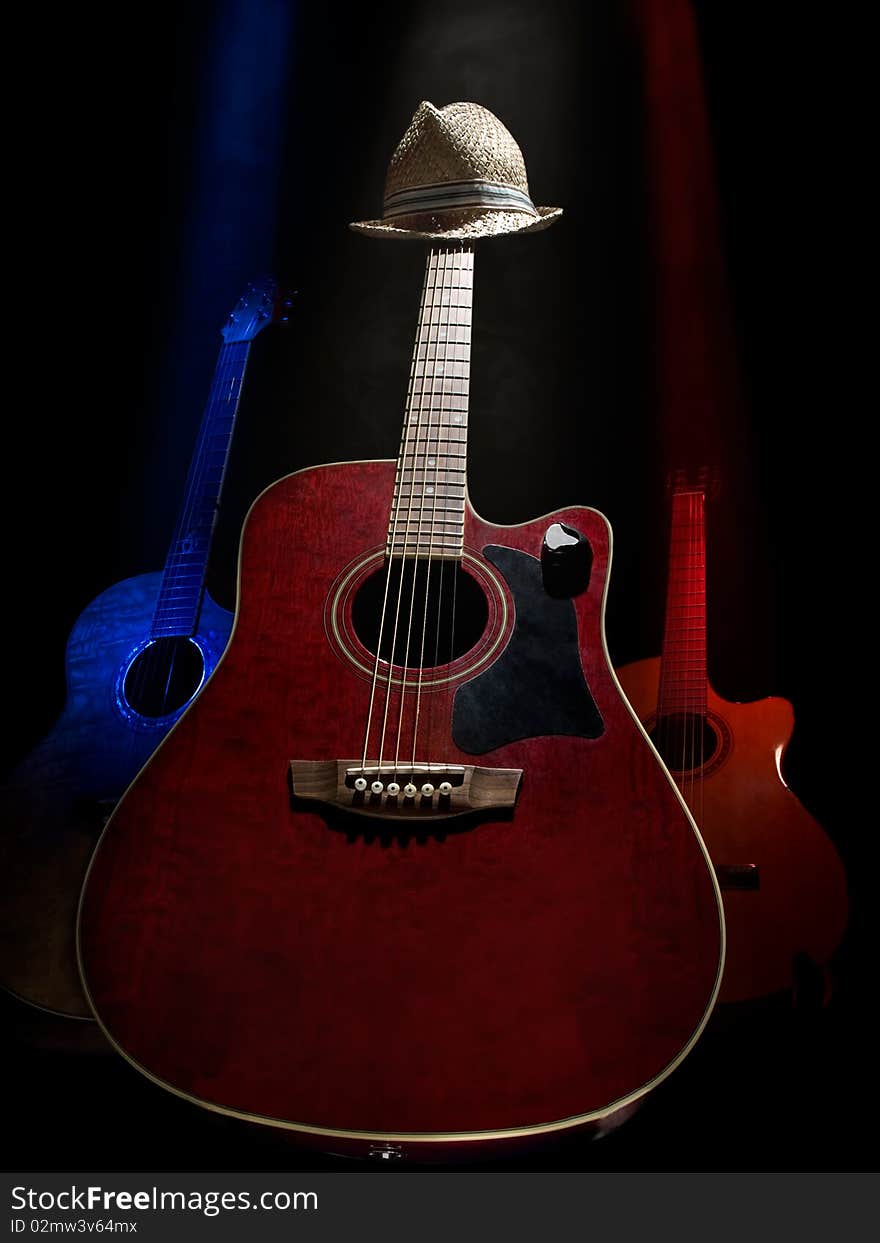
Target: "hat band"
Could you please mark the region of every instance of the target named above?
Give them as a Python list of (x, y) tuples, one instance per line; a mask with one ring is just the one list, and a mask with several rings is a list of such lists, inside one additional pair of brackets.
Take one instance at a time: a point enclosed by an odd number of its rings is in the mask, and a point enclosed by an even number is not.
[(477, 207), (523, 211), (537, 218), (539, 214), (528, 194), (513, 186), (477, 180), (441, 183), (403, 189), (385, 196), (383, 218), (449, 209)]

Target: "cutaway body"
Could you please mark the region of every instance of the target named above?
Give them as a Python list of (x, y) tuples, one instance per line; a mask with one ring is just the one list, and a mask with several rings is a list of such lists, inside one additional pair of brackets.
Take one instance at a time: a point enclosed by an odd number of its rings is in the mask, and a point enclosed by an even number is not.
[[(146, 1075), (200, 1105), (293, 1131), (303, 1143), (364, 1156), (388, 1143), (404, 1157), (528, 1141), (569, 1126), (602, 1130), (680, 1062), (707, 1021), (720, 979), (724, 936), (719, 893), (702, 843), (676, 789), (623, 699), (608, 663), (602, 628), (611, 532), (600, 513), (576, 507), (522, 526), (493, 527), (466, 505), (461, 565), (485, 603), (481, 630), (451, 662), (420, 661), (401, 699), (400, 668), (392, 670), (388, 737), (417, 735), (421, 780), (434, 763), (521, 772), (488, 808), (437, 816), (438, 796), (386, 816), (356, 815), (346, 807), (345, 773), (361, 758), (375, 662), (358, 634), (358, 592), (384, 561), (394, 462), (365, 462), (306, 470), (276, 483), (254, 504), (242, 535), (237, 624), (216, 673), (120, 802), (93, 858), (80, 909), (79, 958), (90, 1001), (111, 1041)], [(581, 532), (592, 554), (588, 585), (569, 599), (542, 590), (541, 541), (553, 521)], [(296, 795), (290, 762), (342, 762), (327, 784), (327, 807)]]
[[(50, 732), (12, 772), (0, 791), (0, 983), (23, 1000), (59, 1013), (84, 1018), (92, 1017), (81, 989), (75, 950), (76, 908), (91, 852), (114, 804), (179, 715), (181, 709), (150, 718), (135, 713), (124, 696), (124, 673), (147, 642), (163, 576), (160, 572), (133, 577), (109, 588), (88, 605), (73, 627), (66, 648), (67, 697), (63, 711)], [(205, 596), (198, 628), (192, 640), (201, 656), (204, 677), (213, 670), (228, 638), (233, 616)]]
[[(727, 928), (726, 964), (719, 1001), (741, 1001), (792, 988), (794, 958), (805, 953), (817, 964), (826, 965), (843, 938), (848, 907), (844, 867), (828, 836), (786, 785), (782, 775), (782, 759), (793, 729), (793, 709), (787, 700), (775, 697), (742, 704), (723, 701), (707, 684), (707, 717), (712, 749), (704, 765), (690, 765), (686, 750), (678, 763), (671, 754), (667, 761), (688, 802), (722, 882)], [(620, 682), (634, 710), (651, 732), (656, 725), (661, 663), (658, 657), (633, 663), (617, 671)]]

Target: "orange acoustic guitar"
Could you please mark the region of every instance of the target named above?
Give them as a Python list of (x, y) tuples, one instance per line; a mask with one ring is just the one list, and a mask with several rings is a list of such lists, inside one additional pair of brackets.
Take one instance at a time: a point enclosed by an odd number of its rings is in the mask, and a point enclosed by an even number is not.
[(792, 987), (794, 961), (803, 954), (825, 967), (842, 938), (847, 920), (848, 904), (844, 869), (832, 843), (785, 783), (781, 763), (795, 723), (792, 704), (778, 696), (740, 705), (722, 700), (708, 684), (706, 650), (705, 484), (690, 486), (678, 477), (673, 488), (669, 569), (662, 657), (639, 661), (616, 670), (625, 694), (654, 741), (692, 811), (711, 856), (723, 892), (728, 937), (726, 963), (719, 1001), (732, 1002), (757, 998)]

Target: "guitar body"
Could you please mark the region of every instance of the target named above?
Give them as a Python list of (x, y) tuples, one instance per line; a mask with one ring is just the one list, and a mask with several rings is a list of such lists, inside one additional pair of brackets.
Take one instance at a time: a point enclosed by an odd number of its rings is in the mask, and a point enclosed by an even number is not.
[[(396, 1157), (526, 1142), (566, 1127), (602, 1128), (674, 1068), (697, 1039), (714, 1002), (724, 950), (720, 898), (704, 848), (680, 798), (622, 697), (608, 663), (602, 628), (611, 534), (603, 516), (581, 507), (509, 529), (487, 524), (466, 506), (463, 566), (485, 599), (485, 626), (467, 653), (430, 672), (421, 696), (420, 753), (447, 763), (523, 770), (515, 807), (474, 817), (388, 822), (298, 798), (289, 781), (290, 761), (360, 758), (370, 699), (372, 660), (352, 626), (360, 584), (383, 562), (394, 462), (364, 462), (306, 470), (278, 482), (254, 503), (242, 537), (238, 613), (231, 642), (215, 674), (116, 808), (93, 858), (80, 907), (78, 952), (90, 1001), (109, 1038), (146, 1076), (202, 1106), (288, 1130), (317, 1148), (366, 1156), (390, 1144)], [(571, 599), (549, 599), (540, 588), (542, 536), (553, 519), (581, 530), (593, 552), (588, 588)], [(402, 717), (410, 727), (416, 696), (407, 690)]]
[[(718, 697), (708, 685), (708, 719), (717, 747), (701, 770), (682, 772), (670, 763), (672, 774), (687, 784), (682, 785), (712, 859), (718, 868), (755, 865), (757, 888), (723, 888), (728, 941), (720, 1002), (741, 1001), (792, 988), (794, 957), (805, 953), (817, 964), (826, 965), (843, 937), (848, 911), (846, 880), (842, 862), (823, 829), (808, 813), (782, 779), (781, 762), (794, 726), (793, 709), (788, 701), (776, 697), (745, 704), (730, 703)], [(659, 689), (660, 659), (631, 663), (618, 671), (619, 680), (634, 710), (650, 731), (654, 723)], [(695, 783), (693, 796), (687, 783)]]
[[(91, 1018), (81, 987), (76, 962), (74, 929), (79, 894), (93, 848), (111, 808), (182, 711), (182, 707), (158, 717), (141, 716), (125, 701), (124, 672), (147, 641), (162, 577), (161, 573), (139, 575), (114, 585), (91, 602), (75, 623), (66, 648), (67, 703), (51, 731), (12, 772), (0, 792), (0, 980), (7, 989), (32, 1004), (70, 1016)], [(205, 597), (195, 641), (202, 656), (205, 677), (214, 669), (228, 638), (233, 616)]]

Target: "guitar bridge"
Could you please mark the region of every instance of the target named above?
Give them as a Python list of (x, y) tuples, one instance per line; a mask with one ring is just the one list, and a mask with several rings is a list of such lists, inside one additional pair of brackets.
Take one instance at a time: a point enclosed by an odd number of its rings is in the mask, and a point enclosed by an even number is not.
[(354, 760), (309, 761), (291, 760), (289, 770), (293, 797), (343, 808), (354, 813), (392, 820), (409, 819), (443, 819), (478, 811), (507, 809), (515, 805), (523, 770), (432, 763), (407, 766), (363, 765)]

